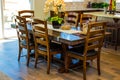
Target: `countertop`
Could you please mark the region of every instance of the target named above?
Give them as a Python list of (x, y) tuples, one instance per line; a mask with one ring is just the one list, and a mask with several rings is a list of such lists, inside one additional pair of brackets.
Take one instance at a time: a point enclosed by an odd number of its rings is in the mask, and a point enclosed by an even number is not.
[(80, 8), (82, 9), (77, 8), (75, 9), (66, 9), (66, 11), (84, 11), (82, 12), (91, 11), (103, 11), (103, 9), (101, 8)]

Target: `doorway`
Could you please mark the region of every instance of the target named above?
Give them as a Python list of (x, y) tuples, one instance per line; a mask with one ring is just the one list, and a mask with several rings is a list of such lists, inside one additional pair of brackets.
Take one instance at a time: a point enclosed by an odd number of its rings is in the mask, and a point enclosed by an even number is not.
[(3, 35), (0, 35), (4, 38), (7, 38), (16, 37), (17, 35), (15, 28), (12, 28), (11, 25), (14, 24), (14, 18), (16, 14), (17, 16), (17, 12), (20, 10), (25, 10), (23, 9), (29, 10), (30, 8), (30, 4), (29, 0), (2, 0), (1, 9), (2, 12), (0, 12), (4, 14), (1, 14), (1, 18), (2, 16), (1, 21), (3, 25), (1, 25), (2, 27), (1, 31), (2, 29), (2, 33), (1, 34)]

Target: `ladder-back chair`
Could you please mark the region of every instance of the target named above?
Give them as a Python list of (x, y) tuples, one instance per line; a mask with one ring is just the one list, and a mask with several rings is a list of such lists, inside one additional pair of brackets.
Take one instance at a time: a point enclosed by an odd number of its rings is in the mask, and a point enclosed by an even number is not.
[(18, 11), (18, 16), (20, 16), (26, 18), (27, 23), (28, 22), (31, 22), (31, 18), (34, 17), (34, 11), (32, 10), (20, 10), (22, 11)]
[(29, 66), (29, 63), (31, 50), (34, 50), (34, 45), (33, 41), (29, 40), (31, 39), (28, 31), (26, 23), (27, 23), (26, 19), (22, 17), (18, 16), (16, 16), (15, 21), (16, 29), (18, 38), (19, 46), (19, 50), (18, 61), (20, 61), (21, 53), (22, 49), (27, 49), (27, 66)]
[(88, 14), (81, 14), (80, 17), (80, 26), (82, 30), (83, 27), (83, 23), (87, 23), (91, 21), (94, 22), (98, 21), (97, 20), (97, 16), (95, 16)]
[(67, 12), (65, 13), (64, 22), (66, 24), (68, 24), (73, 27), (77, 27), (78, 25), (78, 18), (79, 14), (75, 12)]
[(52, 43), (51, 45), (49, 38), (47, 26), (47, 22), (39, 19), (35, 19), (33, 20), (37, 22), (35, 23), (39, 23), (39, 25), (37, 24), (33, 26), (33, 33), (35, 45), (35, 67), (37, 67), (38, 57), (39, 55), (43, 55), (43, 56), (47, 57), (47, 74), (51, 73), (50, 72), (50, 66), (52, 55), (61, 53), (62, 52), (61, 47), (60, 47), (56, 44)]
[(90, 23), (88, 24), (88, 28), (85, 40), (85, 44), (84, 46), (72, 48), (70, 49), (66, 52), (67, 54), (65, 65), (66, 71), (68, 71), (69, 64), (68, 63), (69, 60), (67, 59), (71, 59), (69, 57), (75, 58), (83, 61), (83, 79), (86, 80), (86, 64), (87, 60), (92, 60), (96, 58), (97, 58), (97, 67), (99, 76), (101, 74), (100, 71), (100, 58), (101, 48), (102, 48), (105, 35), (106, 23), (107, 22), (93, 22), (95, 23)]

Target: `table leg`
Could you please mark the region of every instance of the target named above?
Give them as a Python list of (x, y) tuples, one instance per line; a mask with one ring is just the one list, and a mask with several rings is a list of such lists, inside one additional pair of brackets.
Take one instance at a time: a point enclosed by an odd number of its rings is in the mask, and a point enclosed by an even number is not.
[(66, 72), (65, 66), (67, 64), (65, 63), (70, 64), (71, 61), (69, 59), (66, 63), (66, 57), (67, 53), (66, 52), (68, 48), (68, 45), (64, 44), (62, 44), (63, 54), (61, 56), (64, 61), (64, 65), (59, 69), (58, 70), (59, 73), (63, 73)]

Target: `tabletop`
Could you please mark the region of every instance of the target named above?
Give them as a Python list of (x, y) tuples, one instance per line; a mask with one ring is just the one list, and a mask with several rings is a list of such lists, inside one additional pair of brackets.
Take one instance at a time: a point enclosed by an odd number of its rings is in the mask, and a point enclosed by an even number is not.
[[(55, 29), (51, 26), (53, 25), (48, 24), (47, 27), (48, 25), (48, 32), (50, 40), (54, 40), (68, 45), (76, 45), (84, 42), (85, 36), (84, 32), (83, 34), (82, 31), (73, 29), (67, 30)], [(32, 28), (30, 24), (27, 25), (29, 31), (32, 32)], [(37, 25), (39, 25), (38, 23)]]

